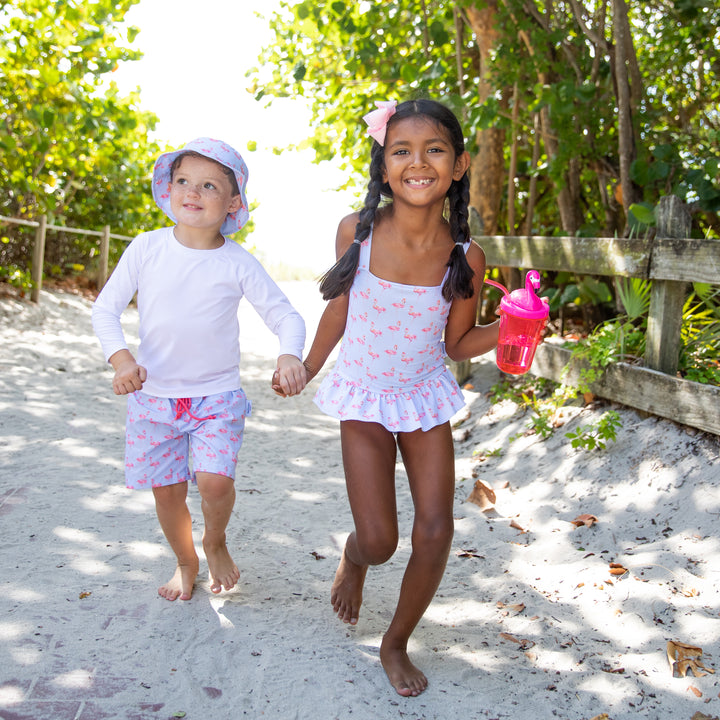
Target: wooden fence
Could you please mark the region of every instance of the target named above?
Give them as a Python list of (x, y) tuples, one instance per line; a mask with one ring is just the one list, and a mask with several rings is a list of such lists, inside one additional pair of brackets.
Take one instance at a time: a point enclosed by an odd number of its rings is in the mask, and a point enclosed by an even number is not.
[(57, 231), (82, 235), (95, 236), (100, 238), (98, 278), (97, 278), (98, 288), (103, 288), (108, 276), (109, 239), (118, 239), (130, 242), (131, 237), (123, 235), (111, 233), (109, 226), (105, 225), (102, 231), (76, 228), (47, 224), (47, 215), (42, 215), (38, 221), (33, 221), (0, 216), (0, 222), (21, 225), (35, 228), (35, 238), (31, 269), (31, 277), (33, 284), (31, 292), (31, 301), (38, 303), (40, 296), (40, 292), (42, 288), (44, 260), (46, 237), (48, 231)]
[[(578, 274), (631, 277), (653, 280), (646, 341), (645, 368), (623, 363), (615, 364), (590, 388), (596, 395), (709, 432), (720, 435), (720, 388), (677, 378), (683, 305), (686, 299), (688, 281), (720, 284), (720, 240), (688, 239), (690, 224), (686, 208), (676, 196), (665, 196), (658, 205), (656, 236), (650, 240), (639, 238), (516, 237), (473, 236), (485, 252), (488, 266), (504, 266), (518, 268), (572, 272)], [(532, 368), (532, 373), (560, 382), (562, 372), (571, 360), (571, 351), (545, 341), (538, 349)], [(577, 382), (583, 365), (573, 361), (567, 382)]]

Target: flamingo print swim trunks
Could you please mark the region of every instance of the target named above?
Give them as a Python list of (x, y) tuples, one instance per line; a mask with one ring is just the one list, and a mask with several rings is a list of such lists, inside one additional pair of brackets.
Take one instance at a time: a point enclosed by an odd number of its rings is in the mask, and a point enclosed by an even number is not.
[(195, 472), (212, 473), (234, 478), (238, 452), (242, 444), (245, 419), (251, 413), (251, 405), (242, 389), (206, 396), (191, 398), (160, 398), (138, 391), (128, 396), (126, 427), (126, 487), (133, 489), (159, 487), (195, 480)]

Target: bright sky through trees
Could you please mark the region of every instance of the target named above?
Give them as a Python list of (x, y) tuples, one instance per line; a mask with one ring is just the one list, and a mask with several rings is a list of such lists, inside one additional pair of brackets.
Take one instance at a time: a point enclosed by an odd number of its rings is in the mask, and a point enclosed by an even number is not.
[[(127, 23), (141, 29), (132, 46), (144, 52), (143, 60), (122, 65), (112, 76), (124, 94), (140, 87), (142, 109), (154, 112), (160, 119), (155, 138), (176, 147), (200, 135), (222, 138), (241, 152), (249, 167), (248, 201), (260, 203), (253, 214), (256, 229), (249, 242), (268, 266), (279, 264), (310, 268), (319, 274), (333, 263), (335, 230), (341, 217), (352, 209), (353, 195), (331, 191), (345, 180), (344, 174), (327, 163), (313, 165), (310, 151), (287, 151), (278, 156), (272, 149), (300, 142), (311, 134), (305, 100), (277, 101), (267, 110), (247, 92), (246, 70), (256, 64), (261, 48), (272, 40), (264, 20), (256, 18), (251, 4), (234, 0), (206, 0), (200, 4), (186, 0), (173, 0), (172, 5), (154, 0), (142, 0), (127, 14)], [(262, 12), (269, 14), (277, 3), (273, 0), (262, 2)], [(248, 151), (248, 144), (256, 143), (256, 151)]]

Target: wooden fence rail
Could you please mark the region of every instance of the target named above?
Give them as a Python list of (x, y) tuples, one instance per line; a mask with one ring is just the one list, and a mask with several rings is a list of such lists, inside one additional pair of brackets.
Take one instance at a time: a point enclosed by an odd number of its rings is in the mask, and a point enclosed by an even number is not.
[[(680, 349), (680, 331), (688, 281), (720, 284), (720, 240), (686, 238), (691, 226), (685, 207), (676, 196), (662, 197), (657, 212), (656, 237), (652, 239), (628, 238), (522, 237), (482, 236), (474, 234), (474, 238), (485, 251), (488, 266), (502, 266), (518, 268), (572, 272), (578, 274), (633, 277), (653, 280), (646, 340), (645, 368), (618, 363), (591, 387), (596, 395), (720, 435), (720, 388), (676, 378)], [(557, 381), (570, 360), (571, 352), (551, 343), (543, 343), (538, 349), (532, 371), (536, 374)], [(569, 377), (578, 379), (580, 367), (576, 366)]]
[(38, 221), (34, 221), (0, 216), (0, 222), (32, 227), (36, 229), (31, 271), (31, 278), (33, 282), (31, 293), (31, 301), (38, 303), (42, 286), (46, 236), (48, 231), (59, 231), (73, 234), (95, 236), (100, 238), (100, 249), (98, 275), (97, 280), (98, 288), (102, 288), (107, 280), (108, 274), (109, 243), (111, 238), (127, 241), (133, 240), (128, 236), (111, 233), (110, 228), (107, 224), (101, 231), (61, 226), (47, 223), (47, 215), (41, 215)]

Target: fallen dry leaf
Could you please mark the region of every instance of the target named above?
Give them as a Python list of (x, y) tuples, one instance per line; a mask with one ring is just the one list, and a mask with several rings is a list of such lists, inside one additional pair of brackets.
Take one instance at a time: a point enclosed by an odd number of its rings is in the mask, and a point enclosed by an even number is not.
[(479, 478), (475, 483), (473, 489), (467, 499), (469, 501), (479, 506), (483, 512), (487, 512), (495, 508), (496, 495), (493, 489), (481, 480)]
[[(718, 720), (717, 716), (713, 716), (707, 715), (699, 711), (698, 711), (692, 716), (691, 720)], [(708, 702), (709, 699), (705, 701)]]
[(678, 677), (685, 677), (688, 671), (691, 671), (695, 677), (701, 677), (711, 673), (715, 673), (714, 669), (705, 667), (700, 659), (702, 655), (702, 648), (693, 646), (677, 641), (668, 641), (666, 650), (669, 663), (673, 671), (673, 675), (677, 674)]
[(622, 674), (625, 672), (625, 668), (613, 668), (609, 666), (605, 665), (600, 669), (604, 672), (612, 674)]
[(471, 383), (466, 383), (463, 387), (464, 390), (472, 390), (474, 389), (474, 385)]
[(84, 599), (90, 596), (92, 592), (88, 591), (84, 591), (79, 594), (79, 599)]
[(517, 643), (522, 650), (527, 650), (535, 646), (535, 642), (528, 639), (520, 639), (510, 633), (505, 632), (501, 632), (500, 635), (503, 638), (512, 642)]
[(506, 604), (501, 601), (497, 601), (497, 607), (501, 609), (507, 609), (514, 612), (519, 613), (523, 612), (525, 610), (525, 606), (523, 603), (511, 604)]
[(702, 693), (697, 687), (693, 686), (689, 686), (687, 691), (691, 691), (697, 698), (702, 697)]
[(313, 551), (310, 553), (317, 561), (325, 559), (325, 556), (319, 554), (315, 551)]
[(589, 514), (581, 514), (570, 522), (577, 528), (583, 526), (591, 527), (594, 523), (598, 522), (598, 518), (596, 516)]
[(604, 713), (597, 715), (590, 719), (591, 720), (608, 720), (608, 716), (609, 717), (607, 713)]
[(518, 530), (523, 534), (527, 533), (528, 531), (527, 529), (522, 527), (517, 521), (514, 520), (510, 522), (510, 527), (511, 527)]
[(610, 575), (618, 577), (626, 575), (630, 571), (621, 564), (619, 563), (614, 563), (610, 562), (609, 567)]
[(484, 559), (484, 556), (477, 554), (476, 549), (463, 549), (459, 554), (458, 552), (458, 557), (465, 558), (475, 558)]

